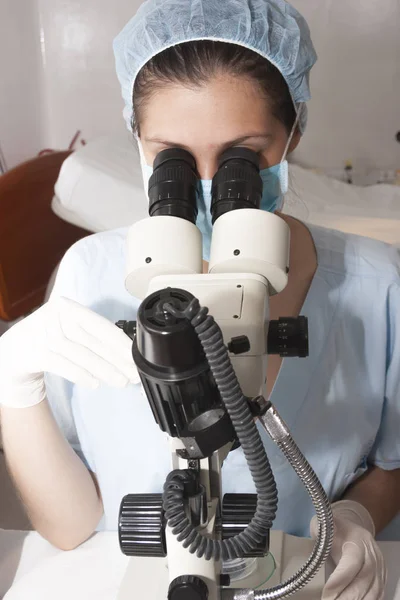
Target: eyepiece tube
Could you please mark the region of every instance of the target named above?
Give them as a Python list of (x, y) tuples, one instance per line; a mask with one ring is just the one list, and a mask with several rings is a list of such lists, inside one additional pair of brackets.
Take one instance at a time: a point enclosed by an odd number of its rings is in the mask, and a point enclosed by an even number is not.
[(213, 225), (218, 218), (227, 212), (242, 208), (259, 208), (261, 203), (263, 184), (260, 174), (259, 161), (259, 156), (254, 152), (245, 148), (236, 147), (228, 150), (221, 155), (219, 162), (219, 168), (213, 180), (212, 189), (212, 202), (211, 206), (212, 220)]
[(178, 148), (173, 148), (162, 151), (158, 154), (154, 162), (154, 171), (149, 182), (149, 216), (173, 216), (182, 218), (195, 224), (198, 212), (197, 205), (197, 197), (198, 189), (197, 184), (198, 178), (195, 159), (189, 152)]

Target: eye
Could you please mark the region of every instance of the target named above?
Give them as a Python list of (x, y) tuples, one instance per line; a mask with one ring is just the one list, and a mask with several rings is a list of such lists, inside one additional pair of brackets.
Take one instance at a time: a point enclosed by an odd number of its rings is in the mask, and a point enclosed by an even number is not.
[(260, 148), (259, 144), (258, 146), (249, 144), (241, 144), (243, 145), (238, 145), (233, 147), (240, 148), (245, 148), (254, 152), (260, 157), (262, 156), (262, 154), (265, 150), (265, 148)]
[(178, 144), (168, 144), (170, 145), (165, 145), (163, 149), (173, 149), (186, 150), (188, 149), (184, 148)]

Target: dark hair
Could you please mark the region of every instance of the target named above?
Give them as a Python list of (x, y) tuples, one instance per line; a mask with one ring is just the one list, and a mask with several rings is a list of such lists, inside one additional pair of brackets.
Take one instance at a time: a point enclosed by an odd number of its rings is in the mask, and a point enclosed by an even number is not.
[(289, 134), (292, 129), (296, 118), (296, 113), (287, 83), (277, 68), (265, 58), (250, 49), (230, 43), (226, 43), (209, 40), (202, 40), (183, 43), (167, 49), (152, 58), (140, 71), (135, 81), (133, 93), (133, 114), (132, 129), (140, 135), (140, 127), (141, 113), (144, 105), (151, 96), (167, 84), (176, 83), (193, 86), (201, 86), (217, 73), (228, 73), (235, 76), (245, 76), (258, 83), (262, 92), (265, 96), (274, 115), (286, 128)]

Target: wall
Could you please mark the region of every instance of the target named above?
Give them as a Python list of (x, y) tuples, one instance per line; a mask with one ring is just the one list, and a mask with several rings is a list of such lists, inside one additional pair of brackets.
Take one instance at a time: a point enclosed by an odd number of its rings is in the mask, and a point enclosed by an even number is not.
[(0, 0), (0, 146), (8, 166), (10, 167), (35, 154), (42, 146), (46, 137), (44, 84), (40, 42), (40, 21), (36, 0)]
[(86, 139), (91, 139), (97, 136), (123, 130), (122, 111), (122, 102), (119, 85), (115, 74), (112, 47), (112, 40), (132, 16), (140, 4), (140, 0), (120, 0), (113, 2), (106, 0), (38, 0), (44, 31), (46, 63), (45, 67), (46, 85), (46, 93), (49, 111), (47, 116), (49, 129), (48, 144), (52, 147), (67, 147), (77, 130), (82, 130), (82, 136)]
[(293, 5), (304, 15), (309, 24), (319, 60), (313, 70), (311, 79), (313, 98), (310, 103), (310, 114), (309, 127), (296, 158), (309, 166), (333, 167), (341, 165), (348, 159), (353, 160), (355, 166), (368, 167), (400, 168), (400, 146), (395, 137), (400, 128), (400, 0), (291, 0)]
[[(1, 72), (5, 72), (7, 94), (1, 94), (0, 143), (10, 165), (45, 145), (56, 148), (65, 148), (79, 128), (86, 140), (124, 130), (120, 92), (114, 70), (111, 41), (140, 4), (140, 0), (12, 0), (1, 0), (0, 24)], [(310, 104), (309, 128), (297, 154), (297, 161), (307, 165), (334, 168), (342, 165), (349, 158), (356, 166), (400, 168), (400, 144), (395, 141), (395, 134), (400, 128), (400, 36), (398, 30), (400, 19), (400, 0), (291, 0), (309, 22), (320, 59), (312, 75), (313, 99)], [(44, 80), (40, 68), (40, 36), (42, 37)], [(35, 5), (40, 15), (40, 21), (35, 12)]]

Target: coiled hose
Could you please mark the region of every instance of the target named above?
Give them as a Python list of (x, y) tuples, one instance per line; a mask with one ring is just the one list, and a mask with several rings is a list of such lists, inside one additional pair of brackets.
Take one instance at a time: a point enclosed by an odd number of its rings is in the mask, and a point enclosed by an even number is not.
[[(255, 484), (258, 495), (257, 509), (254, 518), (245, 531), (229, 540), (217, 541), (205, 538), (195, 530), (186, 516), (184, 504), (184, 482), (187, 481), (188, 472), (179, 477), (172, 476), (166, 483), (164, 494), (164, 507), (169, 525), (178, 538), (189, 551), (209, 560), (213, 558), (226, 560), (242, 557), (250, 548), (255, 540), (261, 541), (258, 534), (263, 537), (274, 519), (277, 505), (277, 495), (276, 486), (265, 450), (251, 414), (238, 382), (223, 341), (221, 330), (212, 317), (208, 315), (208, 309), (200, 307), (198, 300), (194, 299), (183, 312), (167, 304), (163, 307), (178, 318), (186, 318), (190, 320), (199, 337), (222, 398), (228, 411), (241, 444)], [(248, 589), (236, 590), (234, 594), (234, 600), (275, 600), (293, 595), (311, 581), (328, 557), (332, 546), (334, 528), (332, 511), (329, 500), (314, 471), (294, 441), (286, 425), (272, 404), (262, 419), (263, 425), (272, 439), (282, 451), (290, 464), (305, 486), (312, 500), (318, 518), (319, 530), (313, 552), (303, 567), (284, 583), (264, 591), (256, 591)]]
[(206, 537), (196, 530), (186, 515), (184, 491), (184, 476), (168, 478), (164, 488), (163, 501), (166, 519), (174, 534), (192, 554), (196, 553), (199, 558), (203, 557), (207, 560), (229, 560), (242, 557), (253, 549), (264, 539), (272, 525), (277, 509), (277, 489), (273, 474), (260, 435), (238, 381), (223, 340), (222, 332), (212, 316), (208, 315), (208, 309), (200, 307), (199, 302), (195, 297), (183, 311), (177, 309), (168, 303), (164, 304), (164, 309), (176, 317), (188, 319), (197, 333), (221, 396), (242, 447), (258, 496), (256, 512), (252, 520), (245, 530), (232, 538), (224, 540), (214, 540)]

